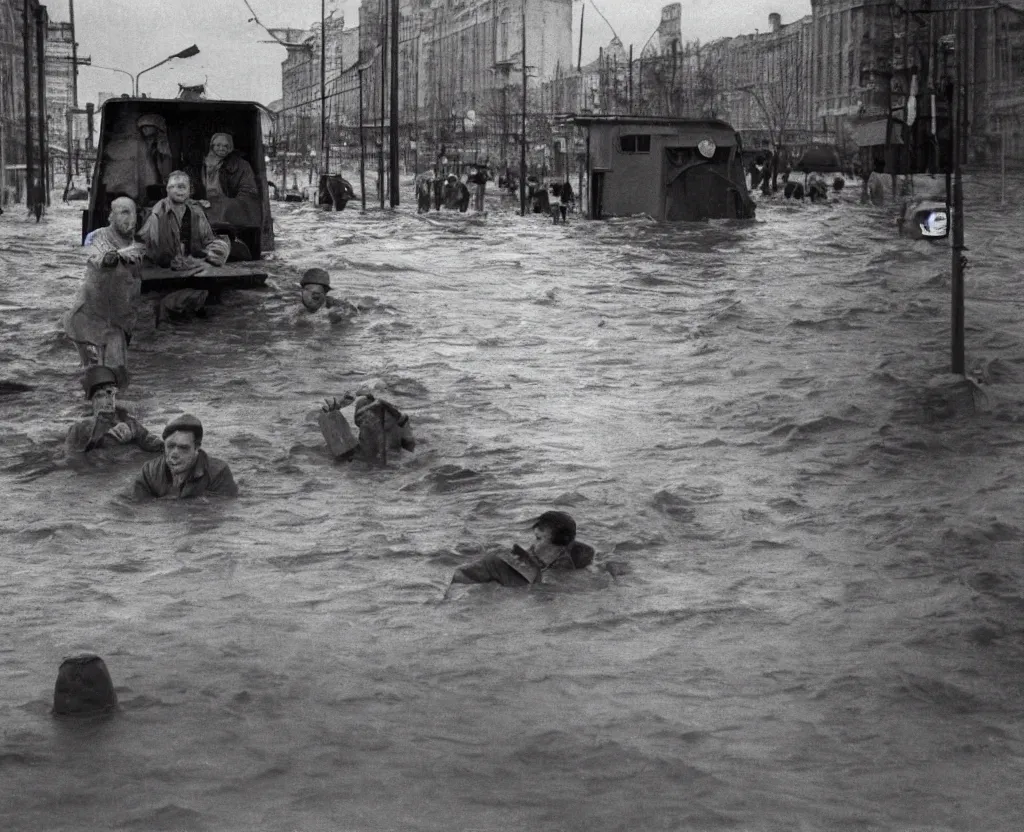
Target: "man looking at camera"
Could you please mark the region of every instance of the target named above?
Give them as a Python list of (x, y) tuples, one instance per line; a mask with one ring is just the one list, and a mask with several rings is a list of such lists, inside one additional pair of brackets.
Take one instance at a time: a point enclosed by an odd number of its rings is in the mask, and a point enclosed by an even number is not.
[(164, 455), (145, 464), (133, 485), (132, 494), (134, 498), (162, 497), (189, 498), (207, 495), (234, 497), (238, 495), (238, 489), (227, 463), (209, 456), (201, 448), (203, 436), (203, 427), (199, 419), (190, 414), (184, 414), (168, 424), (163, 431)]

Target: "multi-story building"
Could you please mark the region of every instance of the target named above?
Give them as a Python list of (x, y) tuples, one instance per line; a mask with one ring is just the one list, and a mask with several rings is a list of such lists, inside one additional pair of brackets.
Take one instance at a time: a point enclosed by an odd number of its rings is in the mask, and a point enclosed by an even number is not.
[(50, 21), (48, 25), (45, 52), (46, 69), (45, 92), (47, 112), (46, 118), (49, 170), (52, 188), (67, 172), (67, 164), (73, 153), (75, 94), (73, 31), (71, 23)]
[[(45, 48), (48, 22), (47, 9), (36, 0), (0, 0), (0, 205), (25, 200), (28, 179), (42, 179), (46, 165), (46, 132), (45, 127), (46, 97), (45, 82), (41, 91), (38, 81), (38, 69), (41, 56), (45, 73)], [(40, 109), (44, 114), (43, 130), (38, 129)], [(26, 48), (28, 53), (27, 66), (25, 58)]]
[[(514, 127), (521, 108), (523, 53), (523, 24), (525, 15), (527, 85), (531, 123), (544, 106), (543, 82), (567, 74), (572, 67), (571, 0), (400, 0), (398, 58), (400, 133), (403, 154), (408, 161), (410, 152), (432, 161), (443, 153), (453, 161), (460, 157), (504, 159), (520, 131)], [(341, 56), (336, 60), (328, 59), (326, 102), (332, 154), (352, 161), (359, 140), (358, 127), (362, 119), (372, 155), (390, 126), (389, 76), (392, 58), (387, 2), (363, 0), (358, 28), (327, 27), (327, 54)], [(283, 98), (280, 135), (287, 135), (290, 152), (308, 154), (319, 147), (320, 45), (316, 31), (296, 39), (283, 66)], [(360, 119), (360, 88), (363, 105)]]

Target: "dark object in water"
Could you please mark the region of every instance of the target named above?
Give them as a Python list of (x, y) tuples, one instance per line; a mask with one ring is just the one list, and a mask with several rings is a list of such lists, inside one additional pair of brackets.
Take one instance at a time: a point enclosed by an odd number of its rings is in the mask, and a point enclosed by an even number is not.
[(337, 408), (329, 406), (318, 416), (318, 423), (331, 455), (337, 459), (344, 459), (351, 458), (355, 450), (359, 448), (359, 441), (355, 436), (344, 415)]
[(318, 192), (319, 190), (318, 204), (322, 206), (328, 206), (337, 211), (344, 210), (348, 202), (355, 198), (354, 190), (351, 184), (340, 175), (333, 175), (323, 174), (320, 178)]
[(5, 395), (14, 395), (32, 391), (36, 388), (31, 385), (5, 380), (0, 380), (0, 396)]
[(845, 181), (842, 177), (838, 176), (833, 179), (833, 189), (837, 192), (841, 191), (845, 186)]
[(83, 716), (108, 712), (117, 706), (117, 698), (109, 672), (102, 658), (93, 654), (83, 654), (65, 658), (60, 666), (54, 690), (53, 705), (54, 715)]

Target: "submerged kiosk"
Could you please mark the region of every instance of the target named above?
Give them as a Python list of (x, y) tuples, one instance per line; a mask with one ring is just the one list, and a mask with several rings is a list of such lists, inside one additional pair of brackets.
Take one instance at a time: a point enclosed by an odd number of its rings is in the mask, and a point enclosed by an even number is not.
[(587, 128), (586, 165), (589, 198), (587, 212), (592, 219), (640, 214), (646, 214), (661, 221), (698, 221), (721, 218), (753, 219), (755, 207), (747, 189), (740, 137), (730, 125), (720, 120), (624, 116), (577, 116), (572, 119), (575, 124)]

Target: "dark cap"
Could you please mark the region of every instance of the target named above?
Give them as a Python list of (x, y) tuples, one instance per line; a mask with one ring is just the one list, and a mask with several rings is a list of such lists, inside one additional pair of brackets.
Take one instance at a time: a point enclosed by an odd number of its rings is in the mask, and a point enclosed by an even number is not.
[(568, 513), (560, 511), (547, 511), (542, 514), (534, 521), (532, 528), (544, 527), (552, 530), (551, 542), (557, 545), (566, 545), (574, 541), (576, 536), (576, 524), (574, 520)]
[(85, 370), (81, 382), (87, 398), (91, 400), (98, 388), (109, 385), (118, 386), (118, 377), (112, 368), (101, 365), (92, 365)]
[(321, 268), (310, 268), (305, 272), (300, 280), (300, 285), (305, 286), (309, 284), (314, 284), (323, 286), (327, 292), (331, 290), (329, 272)]
[(192, 432), (195, 437), (197, 445), (201, 443), (203, 436), (203, 428), (202, 424), (198, 418), (191, 414), (186, 413), (171, 421), (164, 429), (162, 433), (162, 438), (166, 439), (172, 434), (178, 431)]

